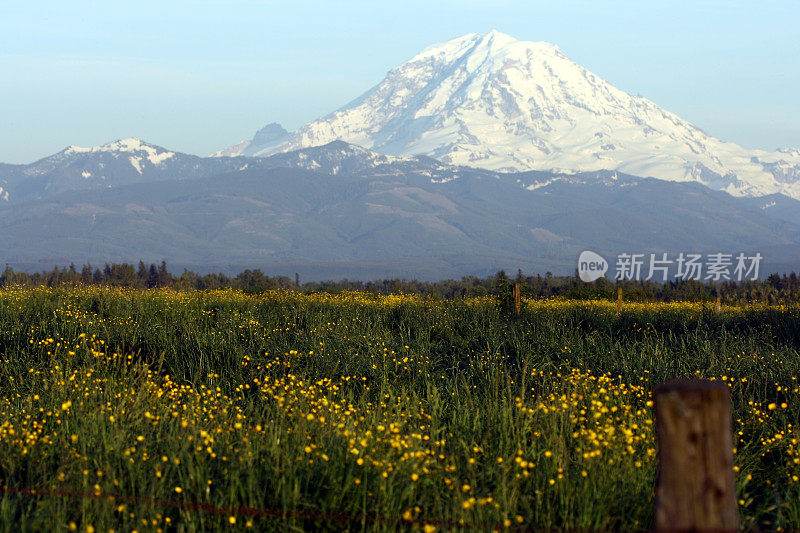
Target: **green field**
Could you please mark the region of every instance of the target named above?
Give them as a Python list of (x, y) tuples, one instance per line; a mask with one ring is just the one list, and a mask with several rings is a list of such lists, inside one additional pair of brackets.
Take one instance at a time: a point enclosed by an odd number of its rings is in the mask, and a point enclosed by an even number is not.
[(0, 521), (3, 530), (91, 531), (298, 530), (383, 530), (646, 529), (651, 525), (657, 453), (649, 392), (660, 382), (689, 375), (727, 381), (731, 388), (741, 522), (744, 528), (800, 529), (800, 453), (798, 449), (800, 309), (796, 307), (725, 307), (720, 314), (700, 304), (630, 304), (618, 318), (612, 302), (526, 301), (521, 316), (505, 315), (491, 299), (429, 300), (406, 296), (377, 297), (357, 293), (327, 294), (151, 291), (88, 287), (51, 289), (8, 289), (0, 291), (0, 484)]

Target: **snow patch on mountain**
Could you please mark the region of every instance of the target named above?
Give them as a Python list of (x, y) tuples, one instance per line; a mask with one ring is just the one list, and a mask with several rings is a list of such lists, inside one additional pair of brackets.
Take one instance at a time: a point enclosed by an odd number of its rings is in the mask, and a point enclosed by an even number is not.
[(136, 169), (139, 174), (142, 174), (141, 158), (132, 156), (128, 159), (130, 160), (132, 166)]
[(288, 137), (272, 136), (260, 146), (251, 142), (223, 151), (225, 155), (249, 155), (262, 156), (341, 140), (383, 153), (400, 156), (427, 155), (447, 163), (501, 171), (544, 170), (555, 172), (613, 170), (640, 176), (679, 181), (693, 181), (740, 196), (759, 196), (778, 192), (800, 199), (800, 150), (791, 148), (777, 151), (751, 150), (715, 138), (643, 97), (629, 95), (576, 63), (551, 43), (520, 41), (494, 30), (485, 34), (470, 34), (430, 47), (390, 71), (382, 82), (339, 110), (302, 127)]
[(324, 146), (302, 149), (286, 153), (275, 154), (267, 160), (270, 165), (297, 168), (308, 170), (323, 170), (334, 175), (342, 171), (350, 173), (355, 173), (384, 166), (388, 167), (394, 163), (416, 164), (417, 158), (404, 158), (382, 154), (340, 141), (335, 141)]
[(557, 182), (561, 181), (562, 177), (554, 177), (554, 178), (534, 183), (526, 186), (525, 189), (532, 191), (538, 189), (545, 187)]

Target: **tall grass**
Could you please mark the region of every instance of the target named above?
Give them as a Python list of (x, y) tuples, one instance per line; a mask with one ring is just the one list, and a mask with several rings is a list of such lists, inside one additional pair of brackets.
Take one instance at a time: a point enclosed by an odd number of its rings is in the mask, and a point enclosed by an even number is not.
[(742, 526), (800, 529), (800, 456), (798, 450), (800, 311), (797, 307), (726, 308), (718, 314), (700, 304), (634, 304), (618, 318), (609, 302), (527, 301), (521, 316), (506, 316), (488, 299), (437, 301), (404, 296), (261, 294), (146, 291), (97, 288), (0, 290), (0, 482), (0, 520), (5, 530), (205, 530), (214, 528), (276, 530), (504, 529), (519, 528), (645, 529), (651, 525), (656, 451), (649, 391), (660, 381), (687, 376), (723, 379), (731, 385)]

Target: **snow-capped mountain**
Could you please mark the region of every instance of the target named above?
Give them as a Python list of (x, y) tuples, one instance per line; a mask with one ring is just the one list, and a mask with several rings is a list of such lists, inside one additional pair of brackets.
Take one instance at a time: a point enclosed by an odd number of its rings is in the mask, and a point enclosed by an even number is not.
[(633, 175), (677, 181), (694, 181), (741, 197), (781, 193), (800, 199), (800, 149), (750, 150), (719, 140), (645, 98), (626, 93), (572, 61), (554, 45), (548, 43), (520, 41), (494, 30), (486, 34), (470, 34), (430, 47), (390, 71), (382, 82), (336, 112), (303, 126), (285, 139), (278, 137), (262, 143), (247, 141), (223, 151), (219, 155), (265, 155), (342, 140), (393, 156), (427, 155), (448, 163), (505, 171), (535, 170), (578, 171), (616, 170)]
[[(110, 142), (100, 146), (86, 148), (72, 145), (52, 157), (42, 160), (25, 172), (30, 175), (43, 172), (63, 165), (65, 161), (76, 162), (90, 161), (99, 158), (91, 156), (107, 155), (115, 159), (122, 159), (129, 163), (133, 170), (142, 176), (144, 168), (151, 167), (165, 166), (165, 162), (174, 157), (175, 153), (160, 147), (146, 143), (136, 138), (127, 138)], [(88, 179), (92, 177), (92, 173), (85, 170), (81, 172), (83, 178)], [(100, 172), (95, 172), (102, 178), (102, 167), (99, 167)]]
[(30, 164), (0, 167), (0, 200), (15, 202), (40, 198), (68, 190), (82, 190), (115, 187), (129, 184), (156, 181), (164, 179), (186, 179), (204, 177), (245, 167), (251, 162), (242, 158), (204, 158), (172, 151), (147, 143), (135, 138), (111, 141), (101, 146), (87, 147), (70, 146), (55, 154)]

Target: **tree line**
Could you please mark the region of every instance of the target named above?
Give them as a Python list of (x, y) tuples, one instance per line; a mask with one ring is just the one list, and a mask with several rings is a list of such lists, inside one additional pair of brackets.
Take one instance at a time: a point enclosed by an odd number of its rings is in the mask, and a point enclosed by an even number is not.
[(641, 301), (713, 301), (719, 291), (725, 303), (744, 304), (752, 301), (774, 304), (796, 302), (800, 299), (800, 279), (795, 272), (781, 274), (775, 273), (762, 280), (737, 282), (727, 281), (716, 283), (687, 280), (661, 282), (651, 281), (627, 281), (617, 282), (604, 278), (586, 284), (576, 276), (556, 276), (551, 274), (528, 276), (519, 271), (513, 277), (502, 271), (487, 277), (467, 276), (457, 279), (434, 281), (395, 278), (372, 281), (343, 280), (301, 283), (300, 277), (270, 276), (257, 269), (247, 269), (234, 276), (218, 273), (199, 274), (185, 269), (179, 276), (168, 271), (166, 262), (148, 265), (141, 261), (136, 265), (125, 263), (106, 264), (101, 268), (86, 264), (79, 268), (74, 265), (31, 273), (13, 270), (8, 264), (0, 277), (0, 287), (21, 286), (102, 285), (146, 289), (164, 287), (186, 290), (208, 290), (228, 288), (252, 292), (283, 290), (318, 292), (362, 291), (375, 294), (405, 293), (440, 298), (473, 297), (499, 295), (514, 283), (521, 283), (523, 296), (529, 298), (616, 299), (618, 287), (622, 287), (626, 300)]

